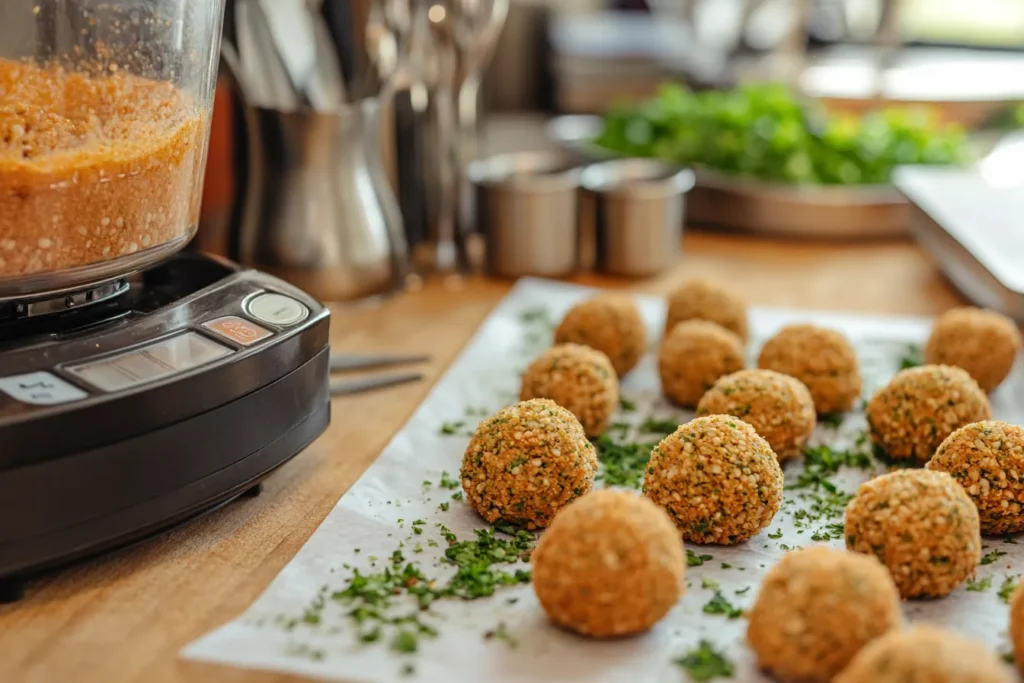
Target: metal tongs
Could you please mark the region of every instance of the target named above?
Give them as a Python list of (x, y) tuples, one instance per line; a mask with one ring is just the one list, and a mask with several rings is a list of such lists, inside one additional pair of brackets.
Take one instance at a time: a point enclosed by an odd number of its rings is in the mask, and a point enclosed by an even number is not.
[[(432, 358), (426, 355), (414, 356), (373, 356), (339, 355), (330, 357), (329, 366), (331, 374), (429, 362)], [(419, 381), (425, 378), (421, 372), (375, 375), (358, 379), (345, 381), (331, 378), (330, 385), (330, 396), (349, 395)]]

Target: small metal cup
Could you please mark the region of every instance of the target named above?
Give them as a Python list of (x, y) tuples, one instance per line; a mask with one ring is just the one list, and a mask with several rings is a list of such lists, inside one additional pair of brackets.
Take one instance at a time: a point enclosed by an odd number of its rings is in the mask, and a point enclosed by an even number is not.
[(686, 194), (694, 185), (694, 173), (655, 160), (635, 158), (602, 162), (590, 165), (581, 172), (580, 209), (581, 258), (584, 264), (604, 273), (623, 276), (640, 277), (655, 275), (672, 266), (680, 258)]
[(579, 171), (564, 154), (543, 152), (525, 152), (500, 155), (474, 162), (467, 167), (467, 178), (473, 189), (471, 210), (475, 224), (486, 240), (486, 267), (489, 274), (505, 277), (536, 276), (558, 277), (572, 274), (578, 268), (578, 205)]

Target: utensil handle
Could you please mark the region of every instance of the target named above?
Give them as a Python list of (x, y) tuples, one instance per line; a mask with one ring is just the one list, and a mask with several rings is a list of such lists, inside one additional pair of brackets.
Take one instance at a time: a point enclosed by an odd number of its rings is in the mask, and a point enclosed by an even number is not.
[(345, 381), (334, 380), (329, 383), (331, 397), (355, 394), (424, 380), (424, 375), (417, 373), (400, 374)]

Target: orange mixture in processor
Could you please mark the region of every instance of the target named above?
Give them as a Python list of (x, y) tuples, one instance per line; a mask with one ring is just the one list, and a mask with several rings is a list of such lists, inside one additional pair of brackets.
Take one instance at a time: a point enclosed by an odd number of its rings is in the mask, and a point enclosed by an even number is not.
[(171, 85), (120, 72), (97, 77), (0, 59), (0, 279), (38, 274), (96, 263), (187, 238), (198, 217), (197, 183), (202, 169), (203, 116), (190, 97)]

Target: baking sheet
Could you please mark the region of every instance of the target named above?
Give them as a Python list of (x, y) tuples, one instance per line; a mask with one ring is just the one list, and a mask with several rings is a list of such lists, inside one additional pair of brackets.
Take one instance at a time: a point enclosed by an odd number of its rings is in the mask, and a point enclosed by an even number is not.
[[(419, 680), (452, 683), (551, 681), (596, 681), (601, 683), (680, 682), (688, 677), (673, 661), (707, 638), (736, 665), (735, 681), (764, 681), (743, 641), (746, 621), (702, 613), (702, 608), (714, 595), (711, 581), (735, 607), (751, 607), (762, 575), (789, 548), (806, 545), (829, 520), (802, 530), (794, 526), (793, 513), (800, 504), (785, 504), (769, 528), (745, 544), (733, 547), (686, 545), (698, 554), (713, 556), (700, 566), (687, 568), (688, 589), (681, 603), (647, 635), (608, 642), (592, 642), (549, 626), (528, 584), (502, 588), (492, 597), (473, 601), (445, 600), (436, 602), (425, 619), (438, 628), (437, 638), (420, 640), (417, 653), (403, 656), (389, 649), (387, 636), (370, 645), (357, 642), (357, 630), (341, 606), (327, 599), (319, 625), (301, 623), (305, 609), (323, 593), (345, 588), (353, 568), (382, 571), (398, 545), (430, 575), (446, 578), (453, 572), (440, 561), (445, 544), (436, 525), (443, 524), (463, 540), (485, 524), (463, 503), (450, 500), (452, 491), (438, 487), (443, 471), (456, 479), (469, 432), (483, 416), (517, 400), (519, 374), (532, 357), (551, 342), (546, 320), (557, 320), (569, 306), (592, 293), (591, 289), (524, 278), (497, 307), (415, 414), (256, 602), (242, 616), (186, 647), (184, 658), (347, 681)], [(862, 317), (832, 313), (759, 309), (752, 312), (750, 355), (753, 361), (763, 340), (784, 324), (806, 320), (844, 331), (856, 345), (865, 378), (865, 396), (889, 380), (910, 345), (925, 340), (930, 322), (919, 319)], [(989, 589), (975, 593), (962, 586), (946, 599), (904, 603), (907, 619), (935, 623), (980, 639), (999, 652), (1006, 652), (1008, 609), (997, 594), (1004, 581), (1024, 565), (1024, 545), (987, 538), (985, 552), (996, 560), (979, 568), (978, 579), (993, 577)], [(655, 356), (649, 353), (623, 383), (621, 393), (637, 406), (615, 418), (635, 424), (650, 416), (686, 421), (693, 414), (667, 405), (659, 396)], [(1012, 377), (991, 397), (996, 418), (1019, 423), (1024, 419), (1024, 373), (1019, 363)], [(865, 429), (862, 414), (850, 414), (839, 427), (819, 424), (813, 442), (849, 447)], [(651, 340), (659, 338), (665, 312), (660, 298), (638, 297)], [(833, 481), (840, 489), (851, 492), (870, 472), (844, 469)], [(803, 469), (797, 461), (785, 464), (788, 483)], [(440, 433), (443, 423), (465, 422), (451, 434)], [(413, 535), (411, 521), (425, 519), (422, 535)], [(485, 637), (499, 630), (503, 638)], [(838, 537), (827, 544), (842, 547)]]

